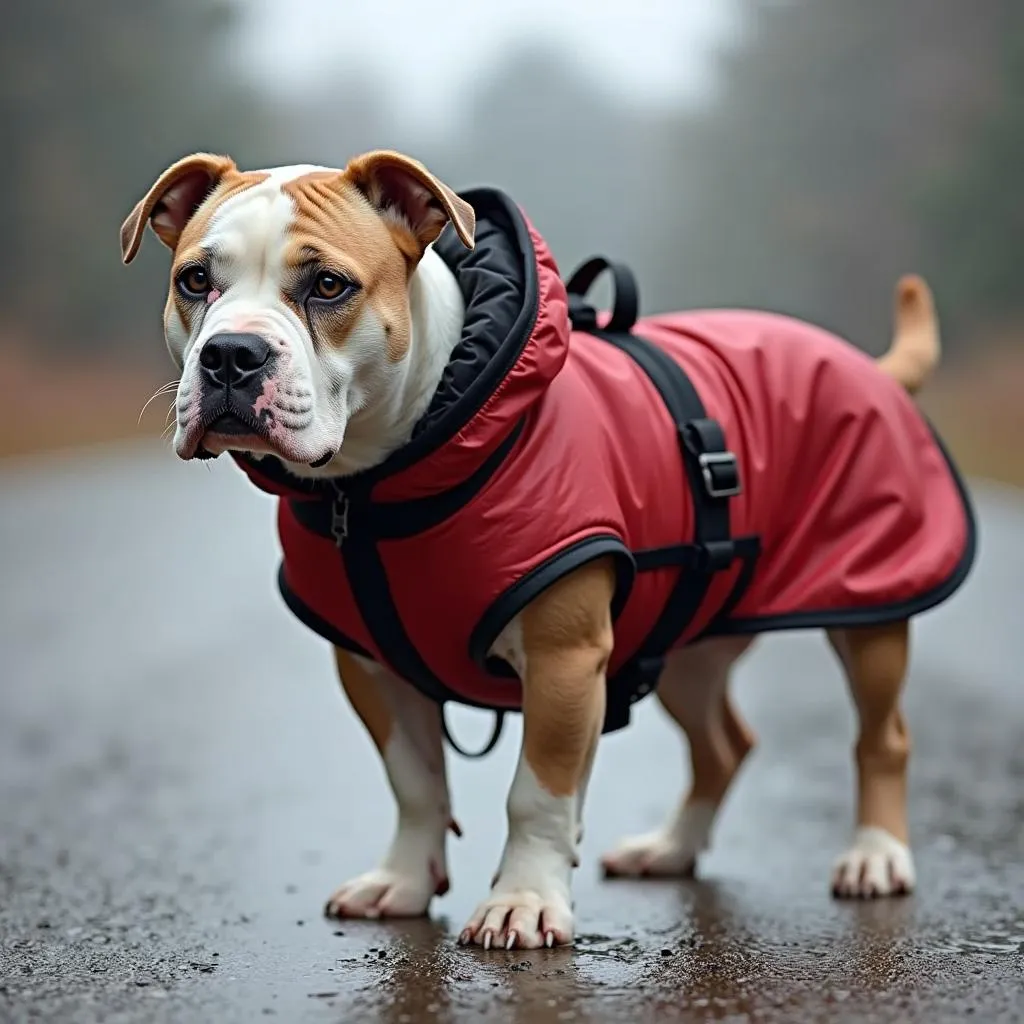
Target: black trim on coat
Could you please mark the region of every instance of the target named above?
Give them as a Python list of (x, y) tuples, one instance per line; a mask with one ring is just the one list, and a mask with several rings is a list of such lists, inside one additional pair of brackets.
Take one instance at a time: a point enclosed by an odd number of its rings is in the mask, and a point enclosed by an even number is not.
[(625, 606), (635, 578), (635, 564), (632, 554), (619, 537), (614, 534), (607, 533), (587, 537), (569, 544), (533, 568), (497, 597), (484, 612), (470, 636), (469, 653), (473, 661), (493, 674), (502, 677), (516, 677), (516, 671), (502, 659), (488, 654), (503, 629), (540, 594), (560, 579), (591, 561), (610, 554), (615, 556), (616, 570), (616, 585), (611, 608), (612, 620), (616, 619)]

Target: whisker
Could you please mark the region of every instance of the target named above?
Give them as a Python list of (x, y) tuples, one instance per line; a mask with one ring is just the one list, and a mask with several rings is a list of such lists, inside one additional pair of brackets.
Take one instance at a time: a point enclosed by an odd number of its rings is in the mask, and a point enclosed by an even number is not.
[(155, 395), (159, 395), (164, 393), (168, 393), (178, 387), (180, 380), (171, 380), (162, 385), (156, 390)]
[(147, 401), (140, 412), (138, 420), (139, 425), (143, 417), (150, 404), (155, 400), (162, 395), (167, 394), (177, 388), (179, 381), (175, 380), (166, 383), (160, 386)]

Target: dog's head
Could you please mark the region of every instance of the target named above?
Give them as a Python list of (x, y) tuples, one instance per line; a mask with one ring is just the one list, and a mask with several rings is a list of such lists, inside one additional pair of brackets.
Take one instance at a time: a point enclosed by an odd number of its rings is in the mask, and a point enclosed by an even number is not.
[(321, 467), (339, 453), (349, 422), (401, 368), (409, 350), (411, 334), (410, 281), (428, 246), (450, 220), (464, 245), (473, 246), (474, 210), (415, 160), (394, 152), (378, 151), (353, 159), (343, 171), (304, 165), (244, 173), (227, 157), (196, 153), (168, 167), (129, 215), (121, 229), (122, 256), (126, 264), (136, 257), (147, 223), (173, 254), (170, 287), (163, 318), (167, 345), (179, 371), (175, 449), (183, 459), (214, 456), (228, 449), (273, 454), (295, 465)]

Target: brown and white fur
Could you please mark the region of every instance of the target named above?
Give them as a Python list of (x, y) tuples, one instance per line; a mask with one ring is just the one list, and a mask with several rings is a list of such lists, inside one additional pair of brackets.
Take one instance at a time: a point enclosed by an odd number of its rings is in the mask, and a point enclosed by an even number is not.
[[(167, 344), (179, 371), (175, 449), (183, 459), (235, 450), (276, 455), (299, 476), (342, 476), (379, 462), (405, 442), (429, 403), (461, 331), (464, 311), (459, 287), (431, 244), (449, 220), (465, 244), (473, 245), (473, 209), (415, 160), (382, 150), (356, 158), (343, 171), (302, 165), (241, 173), (229, 158), (197, 153), (167, 169), (128, 217), (120, 235), (125, 263), (134, 258), (148, 224), (174, 255), (164, 320)], [(524, 727), (521, 754), (507, 798), (508, 834), (493, 885), (459, 936), (462, 943), (528, 948), (572, 942), (574, 929), (571, 889), (586, 790), (604, 715), (606, 670), (613, 647), (613, 565), (598, 560), (567, 576), (533, 601), (500, 635), (493, 650), (514, 666), (522, 682)], [(386, 669), (338, 649), (337, 661), (343, 688), (380, 752), (399, 810), (390, 851), (376, 868), (342, 885), (327, 903), (328, 914), (355, 917), (421, 915), (447, 886), (446, 835), (457, 830), (450, 807), (439, 709)], [(908, 658), (908, 623), (829, 632), (859, 714), (857, 815), (853, 841), (836, 863), (831, 885), (837, 896), (883, 896), (912, 890), (915, 882), (907, 829), (906, 768), (911, 742), (898, 704)], [(609, 875), (687, 875), (709, 842), (717, 809), (755, 740), (728, 698), (730, 668), (751, 641), (716, 638), (672, 653), (659, 683), (658, 698), (689, 739), (692, 787), (659, 831), (624, 841), (602, 859)], [(912, 392), (938, 362), (939, 346), (931, 297), (922, 280), (908, 277), (899, 285), (893, 346), (878, 365)], [(222, 428), (203, 421), (203, 381), (235, 358), (240, 375), (254, 356), (216, 350), (224, 334), (262, 337), (274, 369), (241, 419)]]

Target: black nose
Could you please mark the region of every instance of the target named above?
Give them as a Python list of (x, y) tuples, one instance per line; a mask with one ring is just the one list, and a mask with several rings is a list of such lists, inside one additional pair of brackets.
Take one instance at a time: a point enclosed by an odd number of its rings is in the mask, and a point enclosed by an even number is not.
[(271, 357), (272, 351), (269, 343), (260, 336), (252, 333), (221, 333), (210, 337), (200, 350), (199, 359), (204, 375), (209, 382), (218, 387), (240, 387), (252, 382)]

